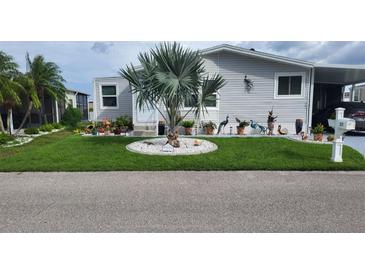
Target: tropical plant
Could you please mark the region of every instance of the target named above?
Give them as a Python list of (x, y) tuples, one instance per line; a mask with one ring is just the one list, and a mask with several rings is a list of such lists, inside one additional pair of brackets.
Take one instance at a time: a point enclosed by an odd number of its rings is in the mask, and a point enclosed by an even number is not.
[(43, 125), (39, 127), (39, 130), (43, 132), (51, 132), (53, 130), (53, 126), (50, 124), (43, 124)]
[(216, 123), (215, 123), (212, 121), (207, 121), (209, 122), (204, 122), (203, 121), (202, 126), (204, 129), (208, 128), (212, 129), (216, 129), (217, 127)]
[(250, 125), (250, 122), (249, 122), (245, 120), (241, 121), (240, 121), (238, 128), (239, 127), (243, 128)]
[(61, 129), (62, 127), (63, 126), (59, 123), (51, 123), (52, 127), (55, 129)]
[[(40, 102), (40, 107), (39, 118), (41, 125), (45, 119), (42, 115), (44, 113), (45, 101), (45, 96), (46, 94), (50, 96), (56, 100), (65, 100), (65, 95), (66, 89), (64, 85), (65, 81), (61, 74), (63, 74), (56, 63), (52, 62), (47, 62), (42, 55), (37, 55), (31, 60), (28, 53), (26, 55), (26, 60), (27, 66), (30, 70), (25, 74), (33, 81), (29, 81), (29, 84), (32, 84), (34, 89), (36, 92), (37, 97), (32, 92), (28, 102), (36, 107), (38, 105), (37, 98)], [(28, 107), (27, 111), (23, 119), (22, 126), (28, 117), (29, 117), (32, 107)]]
[(127, 115), (123, 115), (123, 116), (118, 117), (115, 122), (116, 126), (121, 127), (125, 127), (129, 129), (133, 129), (133, 122), (131, 117)]
[[(156, 109), (166, 122), (168, 129), (167, 139), (170, 144), (175, 147), (179, 147), (178, 134), (178, 126), (189, 113), (194, 113), (196, 117), (207, 111), (207, 107), (212, 100), (215, 100), (215, 95), (223, 86), (225, 82), (223, 78), (219, 75), (208, 76), (204, 67), (204, 61), (199, 51), (194, 51), (190, 49), (184, 49), (181, 44), (175, 43), (163, 43), (148, 52), (139, 54), (138, 58), (141, 65), (141, 69), (137, 69), (132, 65), (120, 70), (120, 74), (129, 81), (133, 92), (136, 96), (137, 107), (141, 109), (145, 107)], [(192, 106), (182, 115), (180, 114), (185, 105)]]
[(82, 115), (81, 111), (77, 108), (73, 108), (70, 104), (66, 109), (63, 115), (62, 124), (63, 124), (68, 127), (75, 128), (80, 121), (81, 121)]
[[(12, 114), (12, 110), (14, 106), (21, 104), (21, 100), (20, 99), (19, 94), (22, 89), (22, 86), (14, 80), (20, 72), (17, 70), (18, 66), (14, 61), (13, 57), (1, 51), (0, 52), (0, 105), (3, 106), (7, 113), (7, 127), (10, 134), (12, 134), (11, 130), (12, 120), (11, 122)], [(4, 125), (0, 116), (0, 128), (1, 132), (5, 132)]]
[(182, 122), (182, 126), (186, 128), (191, 128), (193, 127), (195, 123), (194, 120), (185, 120)]
[(323, 134), (324, 130), (324, 126), (320, 123), (316, 125), (312, 130), (313, 134)]
[(34, 127), (30, 127), (32, 128), (28, 128), (24, 129), (24, 133), (30, 135), (40, 134), (39, 133), (39, 129)]

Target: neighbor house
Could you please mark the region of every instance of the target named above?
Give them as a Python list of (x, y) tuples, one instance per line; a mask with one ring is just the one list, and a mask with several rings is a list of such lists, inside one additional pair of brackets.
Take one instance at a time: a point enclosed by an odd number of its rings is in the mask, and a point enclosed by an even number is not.
[[(312, 126), (312, 115), (335, 103), (343, 101), (344, 86), (365, 82), (365, 66), (319, 64), (285, 57), (224, 44), (202, 50), (202, 55), (204, 59), (206, 71), (211, 75), (218, 73), (226, 80), (226, 84), (216, 95), (216, 101), (208, 107), (208, 113), (199, 120), (206, 121), (211, 120), (218, 124), (229, 116), (229, 121), (223, 134), (229, 134), (237, 126), (236, 117), (242, 120), (252, 120), (266, 126), (268, 110), (273, 109), (274, 114), (278, 116), (276, 124), (288, 129), (290, 133), (295, 133), (295, 122), (298, 118), (303, 120), (303, 130), (309, 131)], [(121, 77), (104, 77), (94, 79), (94, 120), (101, 120), (105, 118), (114, 119), (121, 115), (132, 115), (136, 132), (156, 133), (158, 123), (161, 118), (157, 111), (151, 108), (137, 109), (135, 101), (136, 95), (131, 93), (129, 83)]]
[[(44, 105), (43, 112), (39, 109), (40, 110), (33, 109), (24, 127), (39, 126), (42, 119), (50, 123), (57, 122), (61, 121), (62, 118), (67, 105), (71, 105), (75, 108), (79, 108), (82, 113), (82, 120), (88, 120), (88, 94), (78, 91), (71, 90), (67, 90), (65, 100), (60, 100), (56, 101), (54, 98), (47, 94), (45, 94), (44, 101)], [(20, 105), (13, 108), (13, 127), (18, 128), (24, 116), (26, 111), (27, 105)], [(0, 106), (0, 116), (3, 120), (4, 125), (6, 126), (6, 111)]]

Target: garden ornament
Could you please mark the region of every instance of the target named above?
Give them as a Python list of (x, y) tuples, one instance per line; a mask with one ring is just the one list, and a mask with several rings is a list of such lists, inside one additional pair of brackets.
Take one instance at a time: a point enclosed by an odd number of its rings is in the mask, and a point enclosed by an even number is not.
[(268, 129), (264, 126), (263, 126), (252, 120), (250, 120), (251, 124), (251, 126), (253, 129), (257, 129), (261, 131), (258, 133), (262, 134), (266, 134), (266, 133)]
[(225, 120), (220, 123), (218, 129), (217, 136), (219, 134), (223, 126), (223, 131), (225, 127), (228, 123), (228, 120), (229, 116), (227, 115)]
[(272, 107), (271, 111), (268, 112), (268, 117), (267, 121), (268, 127), (267, 127), (269, 131), (268, 130), (268, 135), (273, 135), (274, 123), (276, 120), (278, 116), (274, 116), (273, 113), (273, 109)]

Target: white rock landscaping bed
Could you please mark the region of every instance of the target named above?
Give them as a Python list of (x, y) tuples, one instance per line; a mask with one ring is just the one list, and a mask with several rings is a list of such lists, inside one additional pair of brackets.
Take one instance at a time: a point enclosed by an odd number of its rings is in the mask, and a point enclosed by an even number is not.
[[(125, 147), (130, 151), (143, 154), (156, 155), (169, 155), (173, 156), (180, 155), (190, 155), (206, 153), (214, 151), (219, 147), (210, 141), (192, 138), (179, 138), (180, 142), (180, 148), (173, 148), (172, 151), (164, 151), (163, 148), (167, 141), (167, 138), (155, 138), (153, 139), (147, 139), (131, 143)], [(200, 145), (194, 145), (198, 143)]]
[(24, 145), (25, 144), (31, 142), (34, 138), (52, 133), (58, 132), (64, 129), (64, 128), (61, 129), (54, 129), (50, 132), (39, 132), (39, 134), (32, 134), (34, 135), (26, 134), (25, 134), (23, 129), (22, 132), (23, 130), (22, 134), (15, 138), (17, 139), (14, 140), (9, 142), (4, 145), (0, 146), (6, 148)]

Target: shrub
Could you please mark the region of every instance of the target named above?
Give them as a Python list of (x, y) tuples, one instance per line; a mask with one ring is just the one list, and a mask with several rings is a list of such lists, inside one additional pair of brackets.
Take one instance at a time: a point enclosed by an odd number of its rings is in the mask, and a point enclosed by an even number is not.
[(39, 134), (39, 129), (37, 128), (32, 127), (34, 128), (28, 128), (24, 129), (24, 133), (30, 135)]
[(182, 126), (186, 128), (192, 128), (194, 126), (195, 122), (192, 120), (185, 120), (182, 122)]
[(12, 141), (15, 139), (14, 137), (5, 133), (0, 133), (0, 145), (6, 144), (7, 142)]
[(59, 123), (51, 123), (52, 127), (55, 129), (61, 129), (62, 127), (63, 126)]
[(45, 124), (39, 127), (40, 132), (41, 131), (46, 132), (51, 132), (53, 130), (53, 126), (50, 124)]
[(210, 122), (206, 122), (202, 124), (203, 128), (206, 129), (204, 128), (209, 128), (216, 129), (217, 127), (217, 125), (212, 121), (208, 121)]
[(121, 127), (127, 127), (129, 129), (133, 129), (133, 122), (131, 117), (127, 115), (123, 115), (123, 116), (118, 117), (115, 122), (116, 126)]
[(80, 121), (81, 121), (82, 115), (81, 111), (77, 108), (73, 108), (72, 106), (68, 106), (64, 113), (62, 121), (62, 125), (63, 124), (68, 127), (75, 128)]
[(312, 131), (313, 133), (314, 134), (323, 134), (324, 130), (324, 126), (320, 123), (318, 124), (317, 124), (315, 128), (314, 127)]
[(75, 125), (75, 129), (77, 129), (83, 131), (90, 126), (92, 126), (92, 123), (88, 121), (84, 121), (82, 122), (78, 122), (76, 126)]
[(240, 121), (238, 128), (239, 127), (243, 128), (250, 125), (250, 122), (249, 122), (245, 120), (241, 121)]

